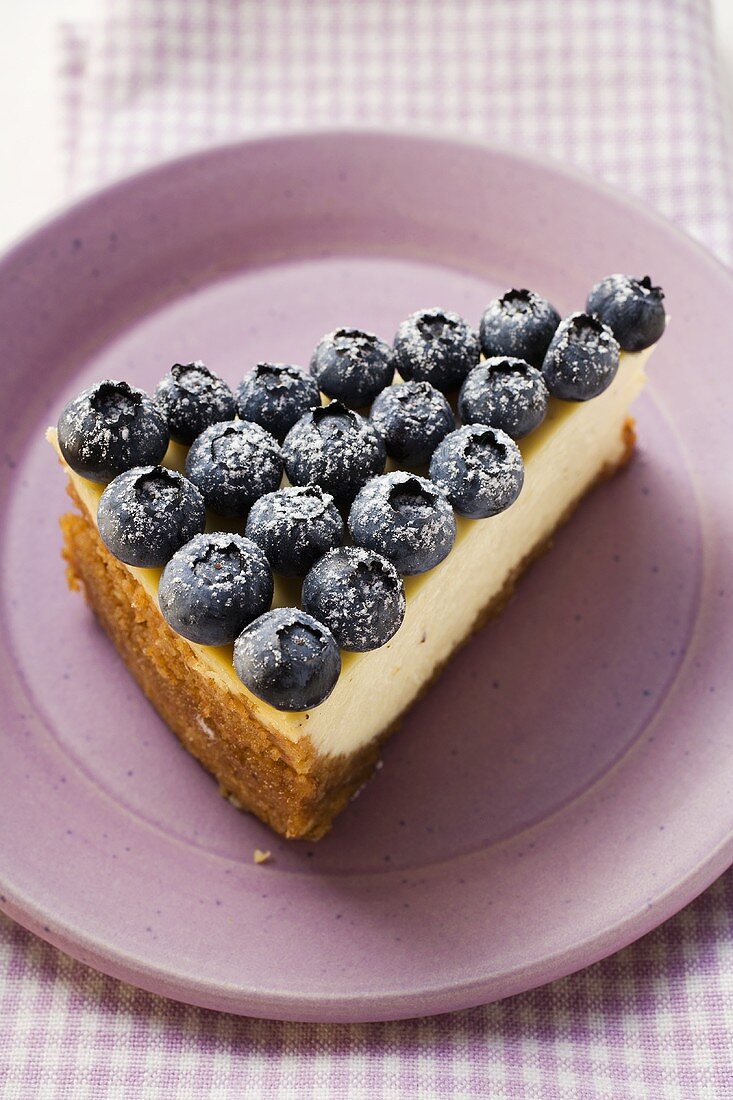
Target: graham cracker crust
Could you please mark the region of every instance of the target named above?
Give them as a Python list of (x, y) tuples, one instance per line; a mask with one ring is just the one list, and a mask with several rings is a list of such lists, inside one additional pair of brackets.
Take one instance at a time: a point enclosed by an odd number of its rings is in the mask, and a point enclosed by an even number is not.
[[(365, 747), (352, 754), (335, 757), (318, 756), (306, 737), (295, 744), (262, 725), (243, 695), (227, 692), (191, 667), (190, 645), (170, 628), (151, 599), (127, 569), (111, 555), (102, 542), (95, 525), (86, 515), (71, 485), (68, 491), (82, 514), (69, 513), (60, 518), (69, 586), (74, 589), (82, 588), (87, 601), (147, 697), (184, 746), (218, 781), (221, 792), (240, 808), (253, 813), (285, 838), (317, 840), (329, 830), (333, 821), (376, 769), (381, 743), (398, 728), (404, 714)], [(480, 610), (467, 639), (504, 607), (524, 570), (552, 544), (552, 535), (529, 552), (487, 607)], [(629, 461), (635, 444), (634, 420), (628, 419), (623, 428), (624, 453), (618, 464), (603, 470), (594, 485), (614, 474)], [(558, 521), (556, 531), (571, 515), (584, 492)], [(435, 672), (430, 683), (442, 672), (443, 664)]]

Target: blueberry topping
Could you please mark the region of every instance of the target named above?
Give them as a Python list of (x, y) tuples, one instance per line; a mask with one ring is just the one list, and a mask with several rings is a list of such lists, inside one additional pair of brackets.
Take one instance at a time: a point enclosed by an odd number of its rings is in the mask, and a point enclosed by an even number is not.
[(269, 609), (273, 595), (273, 577), (267, 560), (261, 549), (250, 540), (237, 534), (219, 532), (212, 534), (198, 534), (178, 550), (165, 566), (159, 585), (159, 605), (164, 618), (177, 633), (195, 643), (217, 646), (233, 642), (245, 626)]
[(482, 362), (469, 373), (460, 392), (458, 404), (459, 415), (464, 423), (479, 423), (502, 429), (514, 439), (518, 439), (528, 434), (542, 422), (546, 414), (549, 395), (541, 372), (524, 360), (510, 357), (495, 357)]
[(234, 645), (234, 667), (241, 680), (251, 692), (277, 709), (288, 711), (302, 711), (318, 706), (330, 695), (339, 677), (341, 666), (340, 652), (334, 637), (328, 629), (308, 614), (295, 608), (276, 608), (262, 615), (243, 630)]
[(481, 349), (486, 357), (507, 356), (523, 359), (536, 368), (541, 367), (548, 347), (560, 321), (560, 315), (548, 300), (527, 289), (510, 289), (500, 297), (490, 302), (483, 313), (480, 325)]
[(333, 401), (329, 405), (307, 412), (290, 431), (283, 445), (283, 453), (287, 475), (292, 483), (298, 485), (316, 484), (332, 495), (338, 506), (350, 504), (356, 494), (369, 479), (383, 470), (386, 459), (384, 443), (374, 427), (361, 415), (347, 408), (340, 401)]
[(281, 451), (274, 437), (257, 424), (250, 422), (229, 422), (211, 425), (193, 442), (186, 459), (186, 474), (202, 493), (207, 506), (223, 516), (244, 515), (255, 500), (279, 487), (283, 468)]
[(402, 623), (406, 606), (403, 582), (392, 563), (381, 555), (360, 547), (346, 546), (330, 551), (315, 564), (305, 578), (302, 593), (303, 609), (326, 625), (342, 649), (363, 652), (378, 648), (388, 642)]
[(430, 464), (430, 477), (444, 491), (453, 507), (462, 515), (475, 519), (486, 518), (504, 511), (517, 499), (523, 485), (524, 471), (522, 457), (517, 445), (508, 434), (499, 429), (480, 424), (471, 424), (463, 427), (450, 434), (436, 449)]
[(620, 346), (624, 351), (635, 352), (649, 347), (661, 337), (665, 329), (666, 317), (663, 302), (664, 294), (661, 288), (653, 285), (649, 275), (639, 279), (616, 273), (607, 277), (593, 287), (587, 299), (586, 311), (596, 316), (611, 329)]
[(383, 439), (389, 456), (408, 465), (416, 465), (427, 462), (436, 446), (455, 426), (455, 419), (449, 403), (437, 389), (427, 381), (410, 381), (405, 383), (391, 386), (383, 391), (376, 399), (371, 410), (370, 419)]
[(105, 380), (83, 391), (65, 406), (58, 420), (58, 442), (63, 456), (70, 467), (78, 474), (88, 479), (103, 483), (136, 466), (155, 464), (161, 461), (168, 447), (169, 433), (165, 418), (149, 395), (125, 382)]
[(315, 485), (282, 488), (259, 499), (253, 506), (247, 519), (246, 535), (262, 548), (273, 570), (279, 573), (302, 575), (328, 550), (341, 545), (344, 535), (344, 524), (331, 496)]
[(450, 551), (455, 540), (456, 526), (453, 512), (443, 492), (426, 479), (404, 471), (397, 471), (373, 479), (360, 491), (351, 509), (348, 524), (354, 543), (380, 554), (392, 562), (399, 573), (409, 575), (425, 572), (440, 563)]
[(427, 381), (441, 391), (448, 391), (459, 386), (469, 371), (478, 363), (480, 353), (478, 335), (457, 313), (434, 308), (412, 313), (399, 327), (394, 340), (395, 366), (404, 380)]
[(175, 364), (158, 385), (155, 392), (155, 400), (167, 420), (171, 437), (180, 443), (188, 445), (206, 428), (215, 423), (234, 419), (236, 411), (234, 397), (230, 388), (222, 379), (211, 371), (200, 361), (187, 364)]
[(113, 555), (127, 564), (140, 567), (158, 567), (164, 565), (179, 548), (205, 529), (205, 502), (196, 487), (179, 473), (160, 466), (147, 466), (132, 469), (118, 476), (106, 487), (99, 501), (97, 518), (100, 535), (104, 543)]
[(367, 405), (387, 386), (391, 384), (394, 374), (394, 354), (392, 348), (374, 334), (355, 329), (342, 328), (324, 336), (314, 351), (310, 365), (321, 389), (329, 397), (338, 399), (350, 407), (358, 408)]
[(584, 401), (596, 397), (610, 385), (618, 369), (620, 348), (610, 329), (597, 318), (586, 313), (574, 313), (561, 322), (550, 344), (542, 368), (543, 375), (550, 394), (561, 399), (571, 401)]
[(317, 382), (310, 373), (297, 366), (260, 362), (240, 384), (237, 391), (237, 409), (241, 419), (252, 421), (262, 426), (281, 442), (290, 429), (308, 409), (320, 406), (321, 400)]

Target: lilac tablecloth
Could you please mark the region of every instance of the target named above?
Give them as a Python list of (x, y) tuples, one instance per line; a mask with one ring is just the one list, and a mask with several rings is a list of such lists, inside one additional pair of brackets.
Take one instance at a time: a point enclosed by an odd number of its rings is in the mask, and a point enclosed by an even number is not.
[[(322, 0), (114, 0), (99, 24), (61, 27), (60, 81), (69, 190), (73, 194), (163, 157), (233, 137), (308, 126), (379, 125), (468, 135), (521, 146), (573, 162), (646, 199), (729, 261), (733, 259), (733, 202), (728, 121), (719, 89), (708, 5), (702, 0), (408, 0), (339, 3)], [(658, 1098), (733, 1097), (733, 874), (729, 873), (686, 910), (640, 942), (578, 975), (495, 1005), (443, 1017), (388, 1024), (341, 1026), (286, 1024), (224, 1016), (175, 1004), (99, 976), (0, 917), (0, 1098), (11, 1100), (124, 1096), (171, 1100), (186, 1097), (419, 1097)]]

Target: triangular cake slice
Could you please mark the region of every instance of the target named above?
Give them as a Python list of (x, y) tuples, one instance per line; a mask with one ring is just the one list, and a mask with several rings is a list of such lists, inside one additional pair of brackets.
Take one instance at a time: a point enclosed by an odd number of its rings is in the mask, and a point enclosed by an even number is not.
[[(629, 408), (644, 384), (645, 352), (622, 355), (618, 374), (607, 391), (590, 402), (574, 405), (552, 400), (546, 421), (520, 445), (525, 463), (525, 482), (518, 500), (505, 512), (482, 522), (459, 518), (456, 545), (446, 559), (430, 572), (405, 579), (407, 608), (403, 624), (390, 643), (371, 652), (345, 654), (340, 678), (330, 698), (308, 713), (279, 712), (250, 693), (232, 668), (232, 647), (207, 647), (188, 642), (168, 626), (158, 610), (157, 591), (161, 570), (126, 566), (111, 555), (98, 536), (96, 513), (103, 486), (79, 476), (64, 463), (71, 495), (80, 511), (62, 518), (70, 584), (82, 587), (87, 600), (151, 702), (190, 752), (214, 775), (231, 801), (254, 813), (286, 837), (319, 838), (375, 768), (380, 743), (463, 642), (503, 604), (524, 568), (548, 546), (555, 532), (593, 485), (622, 467), (631, 455), (635, 438)], [(292, 597), (287, 581), (277, 587), (275, 603), (290, 604)], [(180, 467), (178, 446), (171, 444), (165, 463)], [(49, 429), (49, 440), (56, 445), (56, 430)]]
[[(162, 569), (128, 566), (111, 554), (99, 534), (96, 511), (105, 485), (80, 476), (63, 459), (55, 427), (46, 433), (66, 471), (70, 494), (79, 511), (61, 518), (70, 585), (82, 588), (88, 602), (153, 705), (188, 750), (216, 777), (222, 792), (238, 807), (251, 811), (285, 837), (318, 839), (376, 768), (380, 744), (462, 643), (506, 602), (524, 568), (549, 545), (554, 533), (592, 487), (624, 466), (631, 454), (635, 437), (629, 408), (644, 385), (647, 350), (621, 353), (618, 372), (603, 393), (586, 402), (550, 399), (546, 419), (519, 443), (524, 463), (524, 487), (515, 502), (500, 514), (479, 521), (458, 516), (454, 548), (439, 565), (419, 575), (405, 577), (406, 610), (402, 624), (389, 642), (369, 652), (343, 652), (340, 678), (325, 701), (308, 711), (280, 711), (247, 689), (233, 667), (233, 647), (198, 645), (177, 634), (162, 617), (157, 599)], [(275, 575), (274, 606), (297, 606), (300, 583)], [(181, 471), (187, 450), (171, 442), (162, 464)]]

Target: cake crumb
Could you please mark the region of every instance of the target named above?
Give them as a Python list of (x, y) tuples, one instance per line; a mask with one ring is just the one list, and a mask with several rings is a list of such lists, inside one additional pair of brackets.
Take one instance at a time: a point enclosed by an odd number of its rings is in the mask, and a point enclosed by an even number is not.
[(264, 851), (259, 849), (255, 849), (253, 855), (253, 860), (255, 864), (262, 864), (268, 862), (272, 858), (270, 850)]
[(210, 741), (214, 741), (216, 736), (213, 729), (202, 716), (196, 716), (196, 722), (199, 728)]

